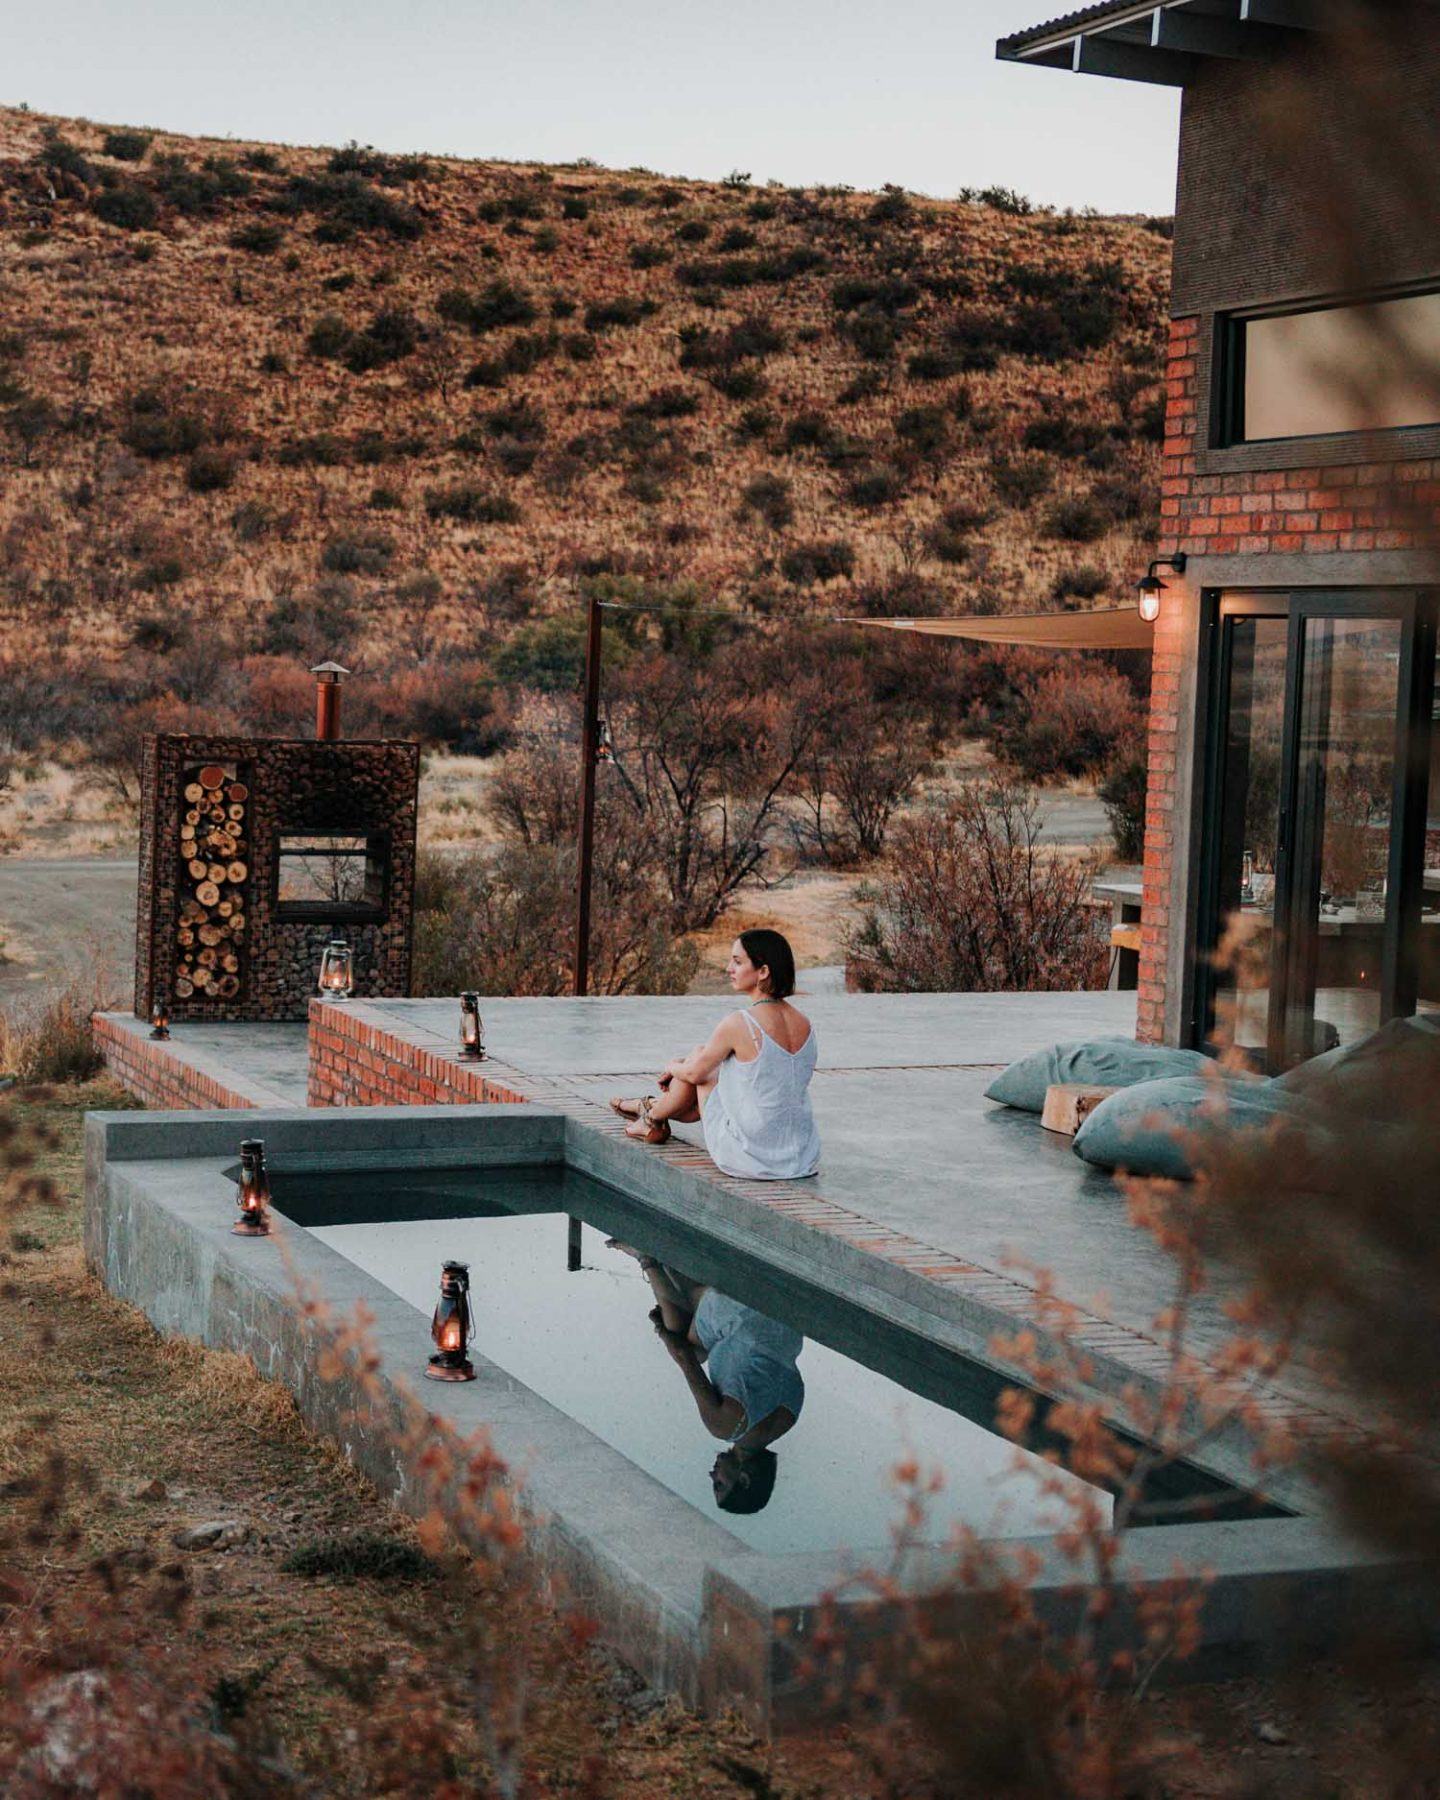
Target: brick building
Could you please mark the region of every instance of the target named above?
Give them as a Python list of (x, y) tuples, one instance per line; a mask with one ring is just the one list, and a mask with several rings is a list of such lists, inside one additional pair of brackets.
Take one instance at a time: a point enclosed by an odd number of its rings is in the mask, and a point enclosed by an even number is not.
[[(1141, 1037), (1201, 1045), (1223, 1013), (1256, 1063), (1277, 1068), (1418, 1009), (1440, 1009), (1440, 726), (1437, 722), (1435, 521), (1440, 500), (1440, 219), (1430, 198), (1440, 96), (1440, 12), (1427, 5), (1331, 5), (1311, 0), (1166, 0), (1162, 5), (1100, 4), (1000, 41), (1001, 59), (1182, 88), (1163, 478), (1155, 629), (1139, 1007)], [(1218, 944), (1235, 948), (1233, 967), (1216, 966)]]

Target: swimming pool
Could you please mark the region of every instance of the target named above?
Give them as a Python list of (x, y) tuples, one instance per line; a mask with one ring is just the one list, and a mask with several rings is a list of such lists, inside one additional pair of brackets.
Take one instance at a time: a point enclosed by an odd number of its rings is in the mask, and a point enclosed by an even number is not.
[[(982, 1365), (914, 1336), (567, 1166), (321, 1170), (294, 1159), (271, 1167), (276, 1208), (416, 1308), (415, 1372), (423, 1368), (441, 1264), (450, 1258), (469, 1264), (476, 1351), (603, 1440), (676, 1495), (723, 1524), (750, 1548), (769, 1553), (884, 1549), (901, 1510), (894, 1470), (909, 1459), (939, 1480), (925, 1536), (940, 1542), (962, 1523), (989, 1538), (1043, 1535), (1066, 1523), (1067, 1509), (1039, 1483), (1055, 1469), (994, 1431), (995, 1402), (1006, 1382)], [(779, 1469), (771, 1501), (757, 1514), (718, 1512), (709, 1473), (720, 1444), (706, 1431), (686, 1383), (649, 1321), (653, 1297), (634, 1257), (606, 1245), (613, 1236), (801, 1332), (805, 1404), (795, 1427), (775, 1443)], [(1168, 1477), (1166, 1492), (1220, 1489), (1182, 1471)], [(1104, 1512), (1110, 1496), (1094, 1491)], [(1072, 1493), (1083, 1484), (1063, 1475)]]

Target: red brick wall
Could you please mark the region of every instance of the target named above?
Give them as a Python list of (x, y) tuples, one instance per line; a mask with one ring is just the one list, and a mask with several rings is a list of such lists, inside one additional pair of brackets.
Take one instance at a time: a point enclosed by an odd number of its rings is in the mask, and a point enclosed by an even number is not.
[[(1280, 471), (1197, 472), (1196, 451), (1202, 439), (1198, 319), (1192, 315), (1171, 321), (1167, 363), (1167, 425), (1162, 457), (1160, 554), (1211, 556), (1388, 551), (1426, 548), (1440, 496), (1440, 463), (1428, 461), (1347, 464)], [(1163, 609), (1156, 629), (1148, 754), (1149, 776), (1137, 1033), (1143, 1041), (1158, 1041), (1164, 1027), (1165, 973), (1170, 946), (1172, 878), (1177, 821), (1174, 814), (1182, 662), (1187, 649), (1180, 609)]]
[(525, 1103), (528, 1096), (486, 1072), (487, 1065), (461, 1063), (453, 1052), (433, 1052), (395, 1037), (332, 1004), (315, 1001), (310, 1010), (307, 1104), (312, 1107), (403, 1105)]
[(170, 1044), (149, 1040), (102, 1016), (95, 1017), (92, 1027), (110, 1071), (124, 1088), (152, 1110), (206, 1110), (251, 1108), (255, 1102), (173, 1056)]

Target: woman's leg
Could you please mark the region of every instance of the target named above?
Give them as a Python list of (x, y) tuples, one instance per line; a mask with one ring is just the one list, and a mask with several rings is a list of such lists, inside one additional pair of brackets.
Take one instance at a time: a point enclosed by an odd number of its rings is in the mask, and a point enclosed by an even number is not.
[(644, 1271), (659, 1306), (663, 1323), (667, 1330), (679, 1334), (687, 1332), (700, 1299), (705, 1291), (704, 1285), (695, 1282), (683, 1273), (657, 1261), (651, 1261), (644, 1266)]
[(650, 1116), (655, 1122), (672, 1121), (690, 1123), (696, 1122), (701, 1117), (701, 1105), (714, 1084), (708, 1083), (697, 1086), (673, 1076), (667, 1086), (650, 1105)]

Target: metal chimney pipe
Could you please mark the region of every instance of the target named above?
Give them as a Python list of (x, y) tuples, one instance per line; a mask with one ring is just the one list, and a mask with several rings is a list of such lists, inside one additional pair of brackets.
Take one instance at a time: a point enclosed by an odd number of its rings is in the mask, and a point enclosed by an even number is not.
[(316, 740), (324, 742), (336, 741), (340, 735), (340, 684), (350, 671), (330, 660), (316, 666), (310, 671), (316, 676)]

